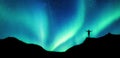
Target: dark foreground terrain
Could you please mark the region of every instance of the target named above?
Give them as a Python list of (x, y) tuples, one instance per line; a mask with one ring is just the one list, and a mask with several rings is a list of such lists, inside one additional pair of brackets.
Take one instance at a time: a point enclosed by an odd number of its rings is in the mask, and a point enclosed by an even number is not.
[(32, 44), (27, 44), (21, 41), (20, 41), (13, 37), (9, 37), (5, 39), (1, 40), (0, 41), (0, 58), (7, 58), (5, 57), (14, 58), (12, 57), (16, 58), (20, 58), (19, 57), (23, 58), (27, 57), (28, 58), (28, 57), (35, 58), (61, 58), (65, 57), (69, 58), (67, 57), (75, 58), (88, 57), (92, 58), (90, 57), (95, 57), (97, 58), (103, 56), (119, 56), (120, 54), (120, 35), (114, 35), (109, 33), (104, 36), (99, 38), (87, 38), (84, 42), (83, 44), (75, 46), (71, 48), (65, 52), (61, 53), (55, 52), (51, 52), (45, 51), (42, 47)]

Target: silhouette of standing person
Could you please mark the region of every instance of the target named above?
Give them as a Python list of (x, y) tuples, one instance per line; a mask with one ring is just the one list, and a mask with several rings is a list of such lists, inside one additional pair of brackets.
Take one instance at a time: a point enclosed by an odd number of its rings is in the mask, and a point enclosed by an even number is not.
[(88, 31), (88, 38), (90, 38), (90, 32), (92, 31), (88, 30), (87, 33)]

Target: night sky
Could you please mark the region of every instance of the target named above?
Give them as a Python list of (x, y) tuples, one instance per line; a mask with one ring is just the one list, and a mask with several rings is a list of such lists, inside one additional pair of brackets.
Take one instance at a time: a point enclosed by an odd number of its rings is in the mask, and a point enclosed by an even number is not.
[(81, 44), (86, 39), (87, 35), (87, 30), (91, 30), (91, 37), (99, 37), (104, 35), (110, 32), (114, 34), (120, 34), (120, 0), (0, 0), (0, 38), (13, 37), (15, 37), (27, 43), (37, 44), (37, 45), (41, 46), (45, 49), (49, 51), (53, 51), (62, 52), (66, 51), (66, 50), (75, 45)]

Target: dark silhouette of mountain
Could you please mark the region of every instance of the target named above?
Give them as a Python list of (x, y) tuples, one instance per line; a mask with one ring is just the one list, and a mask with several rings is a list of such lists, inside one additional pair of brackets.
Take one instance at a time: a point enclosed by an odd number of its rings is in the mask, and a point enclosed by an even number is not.
[(97, 55), (98, 56), (107, 56), (118, 55), (120, 51), (120, 35), (114, 35), (110, 33), (106, 34), (105, 36), (98, 38), (87, 38), (84, 42), (83, 44), (75, 46), (69, 49), (66, 53), (69, 55), (71, 55), (71, 58), (73, 55), (73, 57), (77, 56), (76, 57), (87, 55), (86, 56), (92, 55), (91, 56)]
[(60, 57), (65, 54), (61, 53), (55, 52), (50, 52), (45, 50), (41, 47), (37, 45), (33, 44), (28, 44), (21, 41), (13, 37), (7, 37), (9, 38), (1, 39), (0, 42), (0, 58), (2, 57), (5, 58), (9, 56), (1, 56), (4, 55), (11, 55), (8, 57), (16, 58), (21, 57), (22, 58), (26, 57), (41, 58), (48, 58), (53, 57), (51, 58), (56, 57), (54, 58)]
[[(97, 38), (91, 38), (89, 37), (80, 45), (73, 46), (73, 47), (69, 49), (65, 52), (50, 52), (45, 50), (41, 47), (37, 45), (31, 44), (27, 44), (13, 37), (9, 37), (5, 39), (1, 39), (0, 42), (0, 57), (6, 58), (5, 57), (8, 55), (11, 55), (8, 57), (13, 57), (11, 58), (16, 57), (14, 58), (23, 57), (23, 58), (26, 57), (43, 58), (57, 58), (68, 57), (75, 58), (86, 57), (90, 56), (89, 57), (93, 56), (93, 57), (97, 55), (98, 56), (110, 56), (114, 54), (116, 54), (116, 55), (120, 53), (120, 35), (114, 35), (109, 33), (105, 35), (105, 36)], [(2, 55), (6, 55), (6, 56), (2, 56)]]
[[(47, 54), (45, 50), (41, 47), (37, 45), (31, 44), (27, 44), (13, 37), (8, 37), (8, 38), (0, 40), (0, 54), (4, 55), (11, 55), (9, 56), (17, 58), (16, 55), (20, 57), (25, 57), (23, 56), (32, 57), (46, 57)], [(1, 55), (0, 56), (1, 58)], [(4, 58), (5, 58), (5, 57), (4, 56)]]

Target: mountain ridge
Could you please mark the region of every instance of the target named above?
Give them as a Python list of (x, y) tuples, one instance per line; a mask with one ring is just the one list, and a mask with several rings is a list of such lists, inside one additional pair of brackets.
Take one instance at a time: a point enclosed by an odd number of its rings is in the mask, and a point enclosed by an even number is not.
[(39, 57), (50, 58), (50, 57), (54, 58), (63, 57), (70, 57), (75, 58), (73, 57), (77, 58), (75, 57), (80, 57), (84, 56), (85, 57), (84, 55), (89, 55), (98, 54), (96, 55), (100, 54), (101, 55), (100, 53), (102, 52), (102, 55), (110, 54), (113, 54), (117, 52), (120, 52), (120, 35), (116, 35), (109, 33), (105, 35), (105, 36), (97, 38), (86, 38), (86, 39), (82, 44), (74, 46), (69, 49), (65, 52), (52, 52), (44, 50), (43, 48), (37, 45), (33, 44), (27, 44), (21, 41), (16, 38), (12, 37), (9, 37), (5, 39), (0, 40), (0, 52), (3, 53), (4, 51), (5, 55), (13, 54), (11, 55), (13, 58), (14, 54), (22, 55), (20, 56), (25, 57), (23, 56), (31, 57), (37, 57), (35, 58)]

